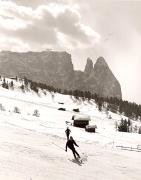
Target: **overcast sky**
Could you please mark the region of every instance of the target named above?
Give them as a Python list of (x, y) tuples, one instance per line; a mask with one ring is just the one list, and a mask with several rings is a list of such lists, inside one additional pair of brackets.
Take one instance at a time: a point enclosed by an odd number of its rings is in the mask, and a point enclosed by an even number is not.
[(72, 54), (72, 59), (75, 69), (79, 69), (83, 70), (86, 62), (87, 57), (92, 58), (94, 63), (99, 56), (103, 56), (116, 77), (119, 81), (122, 89), (123, 99), (141, 104), (141, 70), (140, 72), (141, 64), (141, 19), (140, 21), (141, 13), (141, 1), (100, 0), (22, 0), (0, 0), (0, 50), (23, 51), (27, 51), (31, 50), (35, 51), (39, 51), (47, 49), (61, 50), (65, 50)]

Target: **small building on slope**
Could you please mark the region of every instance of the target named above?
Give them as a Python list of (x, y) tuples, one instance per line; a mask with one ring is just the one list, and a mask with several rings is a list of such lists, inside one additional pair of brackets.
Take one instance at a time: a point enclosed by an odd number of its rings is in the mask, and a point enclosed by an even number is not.
[(74, 115), (72, 119), (73, 121), (73, 126), (77, 127), (84, 128), (88, 125), (89, 125), (89, 121), (91, 121), (90, 116), (80, 115)]

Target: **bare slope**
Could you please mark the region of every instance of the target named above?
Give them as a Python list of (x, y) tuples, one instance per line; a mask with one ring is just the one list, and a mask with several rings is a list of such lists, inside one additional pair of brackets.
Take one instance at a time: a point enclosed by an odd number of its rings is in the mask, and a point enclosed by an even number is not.
[[(122, 145), (135, 146), (140, 144), (140, 135), (132, 133), (123, 133), (115, 131), (114, 122), (122, 117), (116, 114), (111, 114), (114, 119), (108, 119), (105, 113), (98, 111), (94, 102), (92, 101), (88, 102), (86, 101), (82, 102), (64, 95), (59, 94), (55, 94), (53, 99), (51, 94), (47, 92), (47, 96), (40, 94), (40, 97), (32, 92), (24, 93), (18, 90), (13, 91), (0, 88), (0, 101), (5, 108), (5, 111), (0, 111), (0, 128), (1, 126), (0, 135), (0, 180), (47, 180), (45, 179), (54, 180), (70, 180), (74, 179), (81, 180), (114, 180), (140, 180), (141, 174), (140, 168), (141, 166), (141, 152), (131, 151), (125, 151), (116, 148), (116, 145)], [(69, 149), (66, 154), (65, 149), (66, 137), (64, 132), (66, 128), (66, 120), (71, 122), (71, 117), (75, 113), (71, 110), (75, 107), (80, 108), (81, 115), (82, 114), (90, 115), (93, 123), (97, 125), (97, 133), (87, 133), (82, 129), (71, 126), (70, 127), (73, 136), (81, 148), (76, 148), (82, 157), (83, 153), (88, 156), (87, 161), (81, 166), (73, 162), (73, 156)], [(39, 117), (32, 116), (34, 109), (38, 109), (40, 113)], [(13, 112), (15, 106), (19, 107), (21, 113), (17, 114)], [(58, 107), (65, 107), (67, 111), (58, 111)], [(59, 104), (60, 102), (65, 104)]]
[[(0, 180), (47, 180), (45, 179), (53, 180), (70, 180), (74, 179), (81, 180), (114, 180), (112, 179), (119, 180), (140, 180), (141, 172), (140, 173), (141, 162), (141, 158), (140, 153), (132, 152), (127, 152), (115, 149), (107, 148), (106, 147), (96, 143), (91, 144), (78, 142), (82, 150), (80, 151), (87, 153), (89, 159), (81, 166), (71, 161), (74, 158), (70, 152), (67, 153), (61, 149), (65, 146), (66, 139), (52, 136), (23, 128), (21, 128), (2, 122), (1, 121), (0, 142)], [(61, 148), (57, 147), (60, 146)], [(78, 151), (80, 152), (79, 148)]]

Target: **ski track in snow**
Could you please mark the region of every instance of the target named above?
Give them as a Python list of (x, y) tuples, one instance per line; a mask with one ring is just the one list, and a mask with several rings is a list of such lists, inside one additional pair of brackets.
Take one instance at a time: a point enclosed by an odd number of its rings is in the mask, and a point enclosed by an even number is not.
[[(85, 102), (85, 103), (74, 101), (67, 96), (56, 94), (55, 96), (55, 100), (49, 100), (33, 96), (30, 97), (25, 94), (20, 93), (15, 97), (14, 91), (9, 94), (9, 91), (0, 90), (0, 100), (2, 104), (6, 105), (6, 111), (0, 111), (0, 176), (0, 180), (73, 180), (71, 179), (81, 180), (141, 180), (141, 152), (122, 150), (120, 148), (116, 148), (116, 145), (126, 145), (135, 147), (139, 144), (141, 144), (141, 136), (138, 134), (132, 133), (124, 133), (116, 132), (114, 128), (114, 121), (107, 119), (105, 114), (99, 112), (95, 107), (94, 102), (90, 103)], [(65, 120), (71, 120), (72, 115), (76, 113), (71, 110), (75, 107), (80, 108), (81, 114), (91, 115), (92, 123), (96, 124), (98, 128), (96, 133), (88, 133), (81, 129), (70, 126), (72, 134), (81, 148), (76, 148), (84, 160), (81, 165), (75, 162), (71, 151), (65, 152), (66, 137), (64, 132), (66, 127)], [(21, 114), (16, 114), (8, 110), (13, 106), (20, 106), (22, 111)], [(32, 116), (30, 111), (36, 108), (41, 112), (40, 118)], [(120, 115), (112, 114), (114, 120), (120, 119)], [(66, 107), (66, 111), (58, 111), (59, 106)], [(66, 102), (62, 105), (58, 104), (58, 102)]]

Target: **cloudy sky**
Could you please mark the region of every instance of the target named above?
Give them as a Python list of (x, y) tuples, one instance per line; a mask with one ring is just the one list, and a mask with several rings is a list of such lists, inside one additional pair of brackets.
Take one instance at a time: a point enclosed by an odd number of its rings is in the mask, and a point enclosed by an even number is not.
[(0, 0), (0, 50), (23, 51), (27, 51), (31, 50), (35, 51), (39, 51), (47, 49), (59, 50), (65, 50), (72, 54), (72, 58), (75, 69), (79, 69), (83, 70), (86, 62), (87, 57), (92, 58), (94, 63), (99, 56), (103, 56), (106, 60), (115, 75), (119, 81), (121, 85), (123, 95), (123, 99), (136, 102), (141, 104), (141, 80), (140, 76), (141, 60), (141, 1), (131, 1), (109, 0), (30, 0)]

